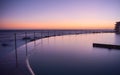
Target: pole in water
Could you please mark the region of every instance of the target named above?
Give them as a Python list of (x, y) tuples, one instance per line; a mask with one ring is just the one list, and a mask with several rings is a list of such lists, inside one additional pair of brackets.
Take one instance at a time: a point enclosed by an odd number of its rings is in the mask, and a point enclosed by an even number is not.
[[(26, 49), (26, 57), (28, 53), (27, 50), (27, 39), (25, 41)], [(26, 39), (27, 37), (27, 33), (26, 31), (25, 34)]]
[(43, 33), (41, 31), (41, 45), (42, 43)]
[(48, 30), (48, 32), (48, 43), (49, 45), (49, 40), (50, 34)]
[(54, 31), (54, 36), (56, 36), (56, 31)]
[(18, 67), (18, 60), (17, 49), (17, 44), (16, 33), (14, 35), (15, 47), (15, 53), (16, 63), (16, 67)]
[(34, 34), (34, 47), (36, 44), (35, 39), (36, 41), (35, 36), (35, 31)]
[(48, 32), (48, 38), (50, 35), (49, 30)]

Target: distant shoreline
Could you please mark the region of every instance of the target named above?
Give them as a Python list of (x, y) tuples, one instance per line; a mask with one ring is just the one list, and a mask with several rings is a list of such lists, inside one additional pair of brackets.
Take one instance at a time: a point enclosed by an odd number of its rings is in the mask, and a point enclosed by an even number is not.
[(115, 30), (113, 29), (0, 29), (0, 31), (25, 31), (23, 30), (32, 31), (42, 31), (51, 30), (49, 31), (54, 30), (67, 30), (65, 31), (70, 30), (75, 30), (73, 31), (82, 30)]

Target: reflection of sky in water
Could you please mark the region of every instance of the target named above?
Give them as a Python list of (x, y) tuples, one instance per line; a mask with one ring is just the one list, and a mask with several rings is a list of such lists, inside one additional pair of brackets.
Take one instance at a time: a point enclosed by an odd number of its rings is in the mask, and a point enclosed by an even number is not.
[[(30, 57), (30, 63), (35, 73), (38, 75), (42, 74), (43, 75), (81, 75), (79, 74), (86, 75), (120, 75), (120, 58), (119, 60), (120, 55), (120, 51), (118, 50), (112, 50), (101, 48), (94, 48), (92, 47), (92, 43), (105, 43), (110, 44), (108, 43), (115, 44), (120, 44), (119, 40), (120, 38), (120, 36), (113, 33), (105, 33), (103, 34), (87, 34), (73, 35), (69, 35), (53, 37), (43, 39), (43, 43), (37, 46), (35, 51), (34, 52)], [(39, 40), (38, 40), (39, 42), (41, 41)], [(117, 39), (118, 41), (115, 40)]]

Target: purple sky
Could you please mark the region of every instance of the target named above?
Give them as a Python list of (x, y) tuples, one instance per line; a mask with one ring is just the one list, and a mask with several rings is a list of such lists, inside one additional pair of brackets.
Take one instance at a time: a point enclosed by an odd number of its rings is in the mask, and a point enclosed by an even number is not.
[[(26, 23), (31, 23), (35, 24), (34, 26), (42, 28), (43, 26), (43, 28), (47, 27), (52, 29), (53, 28), (48, 26), (53, 26), (57, 25), (58, 29), (60, 27), (65, 27), (60, 25), (64, 25), (62, 24), (67, 25), (65, 26), (69, 28), (69, 24), (72, 26), (70, 27), (78, 28), (76, 27), (82, 28), (91, 27), (89, 26), (94, 27), (96, 26), (96, 28), (103, 27), (103, 28), (106, 27), (110, 26), (111, 29), (116, 21), (120, 21), (120, 0), (0, 0), (0, 29), (5, 29), (11, 27), (12, 29), (12, 27), (17, 29), (18, 26), (19, 28), (20, 23), (22, 23), (21, 25)], [(29, 25), (30, 24), (27, 24), (28, 26), (25, 26), (29, 28)], [(39, 22), (40, 26), (37, 26), (37, 25)], [(102, 26), (97, 26), (97, 25), (101, 25)], [(7, 23), (11, 23), (10, 25)], [(13, 25), (11, 24), (16, 23)], [(47, 24), (49, 23), (50, 25)], [(17, 24), (18, 22), (19, 24)]]

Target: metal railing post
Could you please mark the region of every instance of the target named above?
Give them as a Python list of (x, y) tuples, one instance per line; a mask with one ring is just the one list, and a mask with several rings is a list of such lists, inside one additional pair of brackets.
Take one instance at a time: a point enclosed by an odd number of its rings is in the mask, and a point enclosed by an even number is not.
[(42, 45), (42, 41), (43, 35), (41, 31), (41, 33), (41, 43)]
[[(25, 41), (26, 53), (26, 57), (28, 53), (27, 49), (28, 51), (27, 46), (27, 39)], [(27, 38), (27, 32), (25, 32), (25, 37)]]
[(35, 36), (36, 38), (35, 33), (34, 31), (34, 47), (36, 44), (35, 40), (36, 42), (36, 40)]
[(18, 60), (17, 49), (17, 41), (16, 32), (14, 35), (15, 47), (15, 53), (16, 63), (16, 67), (18, 67)]

